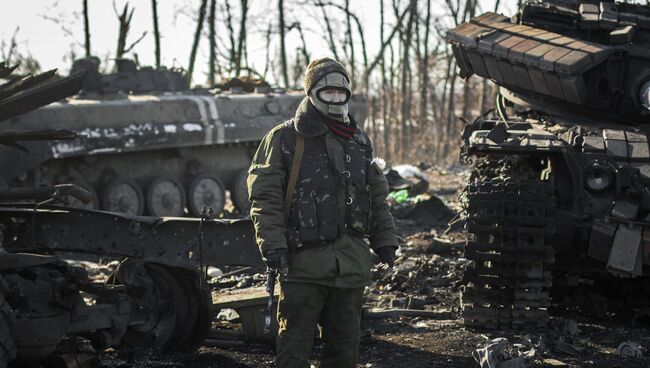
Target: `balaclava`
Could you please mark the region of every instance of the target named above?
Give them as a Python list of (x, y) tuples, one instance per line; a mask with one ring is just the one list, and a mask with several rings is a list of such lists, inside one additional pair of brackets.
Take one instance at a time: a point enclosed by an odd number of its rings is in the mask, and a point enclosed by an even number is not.
[[(347, 72), (341, 63), (329, 58), (323, 58), (312, 61), (307, 68), (305, 75), (305, 91), (314, 107), (322, 113), (334, 120), (347, 124), (349, 124), (348, 110), (349, 108), (348, 104), (351, 94), (351, 88)], [(318, 94), (324, 89), (338, 89), (344, 91), (347, 96), (344, 101), (334, 103), (326, 101)]]

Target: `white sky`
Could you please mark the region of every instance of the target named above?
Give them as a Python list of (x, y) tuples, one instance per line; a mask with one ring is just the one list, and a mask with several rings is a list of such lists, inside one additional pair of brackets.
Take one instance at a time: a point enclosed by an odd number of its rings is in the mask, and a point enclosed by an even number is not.
[[(58, 68), (63, 75), (68, 72), (70, 65), (69, 57), (71, 50), (78, 56), (82, 56), (84, 34), (81, 16), (82, 0), (31, 0), (25, 1), (3, 0), (0, 24), (0, 41), (8, 42), (17, 29), (18, 50), (22, 53), (29, 52), (39, 61), (43, 69)], [(92, 51), (103, 60), (114, 55), (117, 43), (118, 21), (112, 4), (120, 11), (126, 2), (135, 8), (129, 40), (133, 41), (146, 31), (148, 35), (131, 51), (137, 54), (142, 65), (154, 65), (154, 47), (150, 0), (88, 0)], [(195, 27), (194, 14), (198, 13), (200, 0), (158, 0), (159, 25), (161, 34), (162, 65), (187, 67)], [(264, 33), (271, 22), (277, 24), (277, 0), (249, 0), (248, 42), (249, 64), (261, 73), (264, 68), (266, 42)], [(296, 5), (300, 3), (312, 3), (307, 0), (285, 0), (285, 23), (289, 24), (299, 19), (303, 25), (311, 58), (331, 54), (321, 32), (324, 28), (320, 9), (311, 5)], [(351, 8), (359, 17), (363, 25), (368, 49), (368, 57), (371, 62), (379, 48), (379, 0), (351, 0)], [(205, 37), (201, 42), (195, 66), (194, 81), (200, 83), (206, 80), (208, 48), (208, 41)], [(226, 38), (223, 5), (225, 0), (218, 0), (217, 17), (218, 34), (224, 35), (219, 43), (225, 53)], [(295, 51), (300, 45), (297, 31), (288, 33), (287, 48), (290, 60), (295, 59)], [(328, 11), (341, 31), (335, 33), (339, 39), (345, 36), (342, 21), (343, 13), (330, 7)], [(432, 0), (432, 18), (443, 15), (446, 8), (443, 0)], [(395, 21), (392, 8), (392, 1), (386, 0), (387, 35)], [(516, 0), (502, 0), (501, 12), (510, 14), (516, 7)], [(278, 41), (276, 36), (272, 42), (271, 61), (277, 60)], [(238, 0), (231, 0), (234, 17), (239, 18)], [(356, 44), (358, 63), (362, 62), (358, 38)], [(235, 18), (234, 29), (237, 34), (240, 26)], [(64, 24), (58, 24), (47, 18), (60, 19)], [(485, 0), (480, 3), (493, 4), (493, 0)], [(273, 80), (273, 75), (269, 72), (269, 79)], [(341, 4), (341, 0), (331, 0)]]

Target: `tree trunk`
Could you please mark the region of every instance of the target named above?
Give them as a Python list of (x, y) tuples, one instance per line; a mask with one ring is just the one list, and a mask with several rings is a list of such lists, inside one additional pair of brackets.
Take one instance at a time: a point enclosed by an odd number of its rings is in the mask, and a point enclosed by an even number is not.
[(264, 80), (266, 80), (266, 77), (269, 69), (270, 59), (271, 40), (272, 28), (272, 22), (269, 22), (269, 25), (266, 34), (266, 46), (265, 61), (265, 65), (263, 75), (262, 75)]
[(211, 88), (216, 85), (216, 70), (215, 72), (216, 64), (216, 31), (215, 27), (216, 5), (216, 0), (210, 0), (210, 7), (208, 20), (209, 26), (209, 62), (208, 83)]
[(310, 56), (308, 52), (307, 47), (306, 41), (304, 35), (301, 24), (297, 23), (297, 29), (299, 33), (302, 45), (301, 50), (301, 52), (303, 56), (305, 64), (305, 67), (309, 64), (310, 60)]
[(425, 21), (425, 26), (424, 45), (422, 65), (422, 77), (420, 93), (420, 118), (423, 125), (427, 120), (427, 108), (428, 94), (429, 76), (428, 72), (429, 68), (429, 50), (428, 46), (429, 42), (430, 25), (431, 7), (431, 0), (427, 0), (427, 9)]
[(354, 43), (352, 33), (351, 18), (349, 8), (349, 0), (345, 0), (346, 25), (346, 31), (347, 41), (349, 46), (350, 68), (350, 75), (353, 88), (356, 80), (355, 55), (354, 47)]
[[(154, 33), (155, 53), (155, 62), (156, 68), (160, 68), (161, 64), (160, 36), (158, 19), (157, 4), (157, 0), (151, 0), (152, 8), (152, 13)], [(214, 0), (213, 1), (214, 6)]]
[(83, 0), (83, 13), (84, 21), (85, 43), (85, 53), (86, 57), (90, 57), (91, 55), (91, 45), (89, 24), (88, 5), (88, 0)]
[(241, 19), (239, 33), (239, 38), (236, 56), (235, 73), (236, 76), (239, 76), (241, 69), (242, 57), (242, 53), (245, 52), (246, 36), (246, 21), (248, 9), (248, 0), (240, 0), (241, 8)]
[(284, 0), (278, 0), (279, 16), (279, 23), (280, 45), (280, 54), (281, 59), (282, 75), (285, 88), (289, 88), (289, 81), (287, 63), (287, 58), (285, 40), (285, 32), (284, 5)]
[[(390, 126), (388, 122), (388, 115), (387, 82), (385, 62), (385, 51), (381, 49), (381, 79), (382, 87), (381, 91), (382, 97), (382, 124), (383, 130), (384, 156), (387, 162), (390, 162), (390, 157), (389, 142), (390, 134), (389, 130)], [(384, 39), (384, 29), (385, 17), (384, 0), (380, 0), (380, 40), (383, 45)], [(368, 81), (368, 76), (366, 72), (366, 79)]]
[(325, 9), (325, 5), (322, 0), (318, 0), (316, 5), (321, 8), (322, 15), (326, 26), (327, 33), (327, 37), (329, 45), (330, 50), (334, 56), (337, 61), (340, 61), (339, 56), (337, 51), (333, 32), (329, 18)]
[(416, 12), (417, 0), (411, 0), (409, 4), (409, 18), (407, 22), (407, 27), (405, 33), (405, 38), (403, 47), (402, 68), (402, 75), (401, 94), (404, 100), (402, 101), (401, 116), (402, 137), (401, 144), (401, 159), (404, 163), (407, 157), (407, 148), (409, 144), (409, 131), (410, 109), (411, 102), (409, 96), (410, 96), (408, 80), (410, 72), (409, 54), (410, 54), (411, 35)]
[(126, 3), (121, 14), (118, 17), (119, 26), (118, 37), (118, 42), (116, 51), (115, 58), (118, 59), (122, 58), (127, 51), (127, 47), (126, 44), (134, 9), (130, 9), (129, 13), (129, 5), (130, 4)]
[(188, 68), (188, 84), (191, 85), (194, 66), (199, 43), (201, 37), (201, 33), (206, 12), (207, 0), (201, 0), (201, 4), (199, 10), (199, 17), (197, 21), (197, 25), (194, 36), (190, 57)]
[(225, 0), (226, 18), (226, 25), (228, 32), (228, 36), (230, 45), (229, 56), (229, 67), (231, 73), (234, 69), (234, 65), (236, 64), (236, 48), (234, 32), (232, 12), (231, 11), (230, 0)]

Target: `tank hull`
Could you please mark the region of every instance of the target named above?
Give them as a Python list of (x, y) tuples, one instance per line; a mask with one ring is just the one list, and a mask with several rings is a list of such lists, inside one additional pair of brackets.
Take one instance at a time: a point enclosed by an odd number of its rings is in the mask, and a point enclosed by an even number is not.
[[(193, 183), (200, 176), (208, 176), (219, 183), (215, 185), (234, 193), (245, 193), (245, 172), (259, 143), (266, 133), (278, 124), (291, 118), (304, 95), (291, 93), (267, 94), (194, 94), (180, 92), (160, 95), (103, 96), (96, 100), (78, 98), (53, 104), (6, 122), (8, 129), (30, 130), (39, 127), (60, 127), (76, 133), (78, 138), (51, 142), (26, 142), (24, 148), (4, 147), (0, 165), (9, 168), (2, 173), (2, 178), (12, 187), (73, 182), (93, 191), (98, 199), (92, 208), (117, 211), (103, 201), (109, 187), (114, 180), (131, 182), (139, 193), (128, 198), (141, 198), (140, 203), (130, 214), (169, 215), (199, 215), (202, 201), (192, 205), (191, 198), (198, 198)], [(165, 179), (180, 187), (185, 197), (183, 212), (166, 213), (163, 207), (153, 208), (148, 202), (149, 193), (156, 190), (153, 183)], [(365, 102), (361, 96), (352, 96), (351, 113), (357, 121), (364, 121), (366, 113)], [(239, 213), (247, 213), (247, 198), (241, 194), (232, 194), (234, 204)], [(221, 200), (215, 202), (213, 210), (220, 213), (225, 203), (225, 193), (218, 193)], [(180, 202), (180, 194), (170, 198)]]

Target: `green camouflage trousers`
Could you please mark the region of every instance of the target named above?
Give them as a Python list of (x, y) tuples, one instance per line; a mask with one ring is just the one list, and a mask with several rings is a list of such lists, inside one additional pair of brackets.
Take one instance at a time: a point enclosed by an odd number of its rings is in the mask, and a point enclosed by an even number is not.
[(308, 358), (313, 346), (313, 342), (317, 325), (321, 324), (324, 347), (321, 359), (321, 368), (353, 368), (357, 366), (363, 296), (363, 288), (337, 288), (308, 283), (288, 282), (282, 282), (278, 307), (279, 329), (276, 346), (276, 364), (278, 368), (310, 368)]

